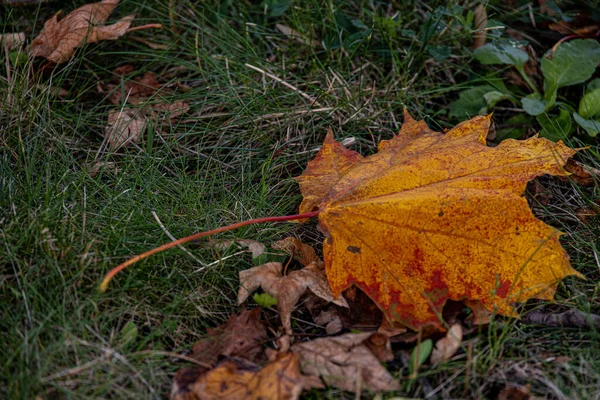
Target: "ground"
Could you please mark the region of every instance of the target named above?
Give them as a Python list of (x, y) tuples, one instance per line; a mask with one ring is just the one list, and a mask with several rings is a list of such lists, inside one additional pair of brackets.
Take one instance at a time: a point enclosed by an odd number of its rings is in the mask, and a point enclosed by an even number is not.
[[(316, 153), (329, 128), (359, 153), (372, 155), (379, 140), (391, 138), (401, 127), (403, 109), (440, 131), (458, 123), (447, 115), (450, 103), (458, 97), (458, 91), (475, 85), (484, 75), (472, 59), (473, 30), (460, 24), (472, 4), (456, 7), (428, 2), (207, 2), (135, 0), (122, 2), (111, 18), (137, 13), (133, 26), (160, 22), (165, 29), (132, 32), (117, 40), (80, 47), (69, 62), (56, 67), (41, 59), (16, 61), (3, 51), (0, 60), (0, 209), (0, 398), (165, 398), (175, 371), (188, 364), (180, 358), (198, 338), (236, 312), (237, 272), (252, 266), (251, 257), (232, 248), (223, 252), (198, 241), (188, 246), (194, 258), (176, 248), (153, 257), (119, 274), (105, 294), (96, 290), (105, 272), (130, 257), (170, 240), (153, 216), (153, 211), (170, 234), (179, 237), (253, 218), (296, 213), (301, 199), (295, 179)], [(473, 349), (471, 358), (464, 353), (441, 365), (421, 369), (417, 380), (410, 380), (401, 360), (409, 349), (397, 349), (397, 359), (388, 366), (404, 387), (395, 395), (419, 398), (495, 398), (506, 383), (531, 384), (531, 394), (544, 398), (597, 399), (600, 380), (600, 333), (592, 329), (534, 326), (499, 317), (490, 326), (465, 338), (464, 347)], [(552, 311), (573, 309), (600, 314), (597, 202), (600, 197), (598, 181), (586, 187), (572, 180), (544, 177), (528, 193), (535, 215), (566, 233), (561, 240), (575, 268), (588, 279), (569, 278), (560, 283), (555, 302), (529, 302), (526, 310), (542, 308)], [(138, 143), (111, 150), (104, 136), (108, 110), (116, 108), (101, 90), (115, 78), (111, 70), (132, 64), (135, 77), (151, 71), (169, 93), (166, 100), (187, 102), (189, 110), (179, 118), (155, 117)], [(32, 4), (1, 4), (1, 32), (26, 32), (30, 42), (45, 21), (61, 8), (66, 13), (86, 3), (81, 1)], [(226, 233), (220, 237), (255, 239), (267, 244), (292, 234), (319, 248), (322, 237), (314, 222), (255, 225)], [(556, 41), (527, 27), (530, 10), (526, 7), (490, 7), (487, 14), (506, 25), (523, 30), (540, 55)], [(569, 145), (588, 148), (576, 157), (579, 162), (599, 168), (598, 142), (577, 135)], [(355, 398), (347, 393), (331, 389), (310, 392), (306, 398)], [(511, 111), (511, 105), (496, 108), (495, 121), (501, 126)], [(438, 62), (431, 53), (448, 47), (452, 55)]]

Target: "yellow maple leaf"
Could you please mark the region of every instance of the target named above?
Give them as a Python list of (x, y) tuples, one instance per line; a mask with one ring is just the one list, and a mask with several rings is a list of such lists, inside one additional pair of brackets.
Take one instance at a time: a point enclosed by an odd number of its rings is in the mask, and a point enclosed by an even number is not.
[(561, 142), (554, 143), (537, 136), (524, 141), (506, 140), (496, 147), (487, 147), (485, 141), (491, 117), (477, 117), (461, 124), (444, 134), (431, 131), (423, 121), (417, 122), (405, 112), (405, 122), (399, 134), (391, 140), (380, 143), (378, 153), (365, 158), (335, 142), (330, 132), (320, 152), (298, 179), (304, 199), (299, 212), (319, 211), (319, 225), (325, 234), (324, 251), (328, 279), (335, 296), (355, 284), (375, 301), (390, 321), (397, 321), (415, 329), (428, 324), (438, 324), (442, 309), (447, 300), (467, 301), (503, 315), (514, 315), (514, 304), (531, 298), (552, 299), (559, 281), (569, 275), (582, 276), (571, 267), (566, 253), (559, 243), (560, 232), (534, 217), (523, 194), (528, 181), (543, 174), (564, 175), (563, 164), (576, 152)]

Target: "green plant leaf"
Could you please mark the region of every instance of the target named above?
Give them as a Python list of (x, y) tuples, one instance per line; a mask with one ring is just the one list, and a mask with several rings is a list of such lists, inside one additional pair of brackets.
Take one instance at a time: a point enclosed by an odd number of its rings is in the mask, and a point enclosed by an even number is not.
[(489, 43), (475, 50), (474, 55), (477, 60), (486, 65), (493, 64), (505, 64), (518, 66), (522, 66), (527, 62), (529, 58), (527, 53), (509, 44), (505, 43), (500, 44), (496, 43)]
[(253, 296), (253, 300), (259, 305), (262, 307), (267, 308), (277, 305), (277, 299), (267, 293), (255, 293)]
[(137, 327), (135, 323), (129, 320), (124, 326), (121, 331), (120, 344), (125, 347), (131, 344), (135, 341), (137, 337), (138, 331)]
[(578, 114), (585, 119), (592, 118), (600, 113), (600, 88), (586, 92), (579, 103)]
[(538, 97), (540, 96), (536, 94), (531, 94), (521, 99), (521, 102), (524, 110), (530, 115), (536, 116), (542, 114), (546, 109), (546, 103)]
[(600, 89), (600, 78), (596, 78), (592, 80), (587, 84), (587, 86), (586, 91), (589, 92), (598, 89)]
[(484, 85), (465, 90), (459, 94), (459, 99), (450, 104), (450, 111), (449, 116), (452, 118), (456, 118), (460, 120), (464, 120), (472, 117), (476, 115), (487, 114), (487, 103), (485, 98), (485, 94), (496, 91), (494, 87), (488, 85)]
[(571, 117), (569, 111), (561, 108), (558, 116), (554, 116), (543, 113), (535, 118), (542, 127), (542, 130), (539, 135), (553, 141), (564, 140), (570, 137), (573, 130), (573, 126)]
[(488, 110), (494, 108), (497, 103), (503, 100), (508, 100), (506, 99), (513, 101), (513, 97), (511, 95), (497, 91), (492, 91), (485, 94), (484, 93), (484, 98), (486, 102)]
[(600, 44), (594, 39), (580, 39), (562, 43), (557, 49), (552, 57), (547, 59), (548, 52), (542, 59), (541, 64), (541, 68), (549, 89), (555, 90), (561, 87), (582, 83), (591, 78), (600, 60)]
[(443, 45), (431, 45), (427, 46), (428, 53), (437, 61), (442, 61), (450, 57), (451, 55), (451, 50), (449, 46)]
[(415, 347), (411, 353), (409, 371), (412, 376), (418, 369), (426, 360), (430, 355), (432, 351), (433, 347), (433, 341), (430, 339), (425, 340)]
[(596, 120), (592, 120), (583, 118), (577, 113), (572, 113), (575, 120), (590, 136), (595, 137), (600, 133), (600, 121)]

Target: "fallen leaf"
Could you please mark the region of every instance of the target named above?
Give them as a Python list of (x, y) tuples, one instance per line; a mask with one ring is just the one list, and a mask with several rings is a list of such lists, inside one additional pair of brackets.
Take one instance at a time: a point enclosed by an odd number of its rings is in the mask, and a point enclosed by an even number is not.
[(351, 392), (359, 392), (363, 389), (374, 391), (383, 391), (400, 390), (400, 385), (381, 364), (382, 361), (389, 361), (394, 358), (388, 338), (384, 334), (372, 333), (350, 333), (339, 336), (326, 338), (320, 338), (307, 342), (295, 344), (290, 349), (299, 355), (301, 371), (306, 375), (319, 376), (329, 385)]
[(437, 364), (449, 360), (457, 351), (460, 347), (462, 341), (463, 333), (461, 324), (456, 323), (449, 329), (445, 337), (437, 341), (435, 347), (432, 351), (430, 363)]
[(214, 239), (209, 241), (209, 246), (221, 250), (225, 250), (235, 244), (239, 245), (246, 248), (251, 252), (252, 258), (258, 257), (265, 252), (265, 245), (255, 240), (247, 239), (232, 239), (214, 240)]
[(316, 253), (315, 249), (311, 246), (302, 242), (298, 239), (293, 237), (289, 237), (273, 243), (272, 247), (275, 249), (281, 250), (289, 254), (304, 266), (311, 264), (312, 262), (316, 262), (321, 266), (323, 263)]
[(9, 50), (11, 50), (15, 48), (20, 47), (25, 43), (26, 38), (25, 33), (21, 32), (19, 33), (10, 33), (0, 34), (0, 47)]
[(187, 371), (176, 377), (171, 390), (171, 400), (230, 400), (289, 400), (298, 399), (303, 389), (310, 389), (314, 387), (322, 387), (318, 381), (301, 375), (298, 363), (298, 356), (293, 353), (278, 355), (278, 358), (261, 369), (253, 363), (237, 358), (224, 360), (215, 368), (205, 373), (200, 374)]
[(316, 40), (312, 40), (302, 34), (296, 30), (286, 25), (280, 24), (275, 24), (276, 27), (280, 32), (301, 44), (316, 48), (316, 47), (320, 47), (320, 43)]
[(593, 186), (600, 181), (600, 170), (573, 160), (569, 160), (565, 166), (565, 170), (571, 174), (563, 178), (565, 180), (570, 180), (574, 181), (577, 185), (589, 187), (589, 186)]
[(401, 132), (395, 138), (380, 143), (378, 153), (363, 159), (358, 153), (342, 148), (329, 132), (322, 149), (298, 179), (304, 199), (300, 207), (301, 213), (319, 210), (319, 225), (325, 236), (324, 251), (327, 276), (335, 297), (351, 285), (356, 285), (374, 300), (389, 320), (399, 322), (416, 330), (423, 325), (440, 323), (438, 316), (447, 300), (479, 301), (487, 310), (504, 315), (515, 315), (514, 304), (531, 298), (552, 299), (559, 281), (569, 275), (583, 276), (571, 267), (566, 253), (559, 243), (560, 232), (539, 220), (533, 215), (523, 194), (528, 181), (542, 174), (564, 175), (562, 166), (576, 151), (562, 144), (535, 137), (523, 141), (505, 140), (496, 147), (487, 147), (485, 141), (491, 117), (477, 117), (461, 124), (444, 134), (431, 131), (423, 121), (417, 123), (406, 113)]
[(104, 40), (116, 40), (127, 32), (135, 15), (128, 15), (112, 25), (103, 25), (119, 2), (119, 0), (104, 0), (100, 2), (88, 4), (73, 11), (59, 21), (60, 12), (44, 23), (44, 27), (40, 33), (31, 43), (30, 54), (35, 57), (43, 57), (57, 64), (67, 61), (72, 55), (75, 49), (85, 43), (93, 43)]
[(147, 119), (139, 109), (123, 108), (117, 110), (109, 110), (107, 125), (105, 128), (105, 135), (108, 145), (111, 150), (116, 150), (131, 143), (139, 143), (146, 128)]
[(530, 391), (530, 385), (521, 386), (517, 386), (506, 384), (505, 388), (498, 394), (497, 400), (528, 400), (531, 398)]
[(251, 361), (264, 361), (264, 346), (268, 338), (266, 329), (259, 317), (260, 309), (244, 310), (238, 315), (232, 315), (226, 323), (216, 328), (208, 328), (206, 337), (195, 343), (193, 347), (193, 353), (191, 357), (207, 365), (214, 365), (220, 357), (242, 357)]
[(315, 261), (302, 269), (290, 272), (287, 276), (282, 276), (282, 264), (278, 262), (271, 262), (239, 272), (240, 284), (238, 295), (238, 304), (243, 303), (251, 293), (260, 287), (266, 292), (277, 299), (277, 305), (285, 334), (292, 335), (291, 322), (291, 314), (295, 305), (308, 288), (315, 295), (325, 300), (341, 306), (347, 306), (345, 299), (339, 296), (333, 296), (324, 272)]

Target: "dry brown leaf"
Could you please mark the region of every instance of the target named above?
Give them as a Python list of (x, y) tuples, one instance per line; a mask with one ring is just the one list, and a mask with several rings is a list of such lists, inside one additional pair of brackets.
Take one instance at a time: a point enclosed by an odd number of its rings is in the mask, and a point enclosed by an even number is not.
[(574, 181), (578, 185), (587, 187), (589, 186), (593, 186), (600, 181), (600, 170), (592, 167), (570, 159), (565, 166), (565, 170), (571, 174), (566, 177), (561, 177), (561, 179), (566, 180), (570, 180)]
[(312, 47), (319, 47), (320, 43), (316, 40), (312, 40), (307, 37), (296, 30), (286, 25), (280, 24), (275, 24), (276, 27), (280, 32), (296, 41), (299, 43)]
[(299, 343), (292, 346), (291, 350), (299, 355), (302, 372), (307, 375), (320, 376), (328, 385), (356, 393), (362, 390), (383, 391), (400, 390), (400, 385), (381, 364), (382, 361), (389, 361), (394, 358), (388, 338), (384, 334), (372, 333), (350, 333), (335, 337), (317, 339), (307, 342)]
[(104, 40), (116, 40), (127, 32), (135, 15), (128, 15), (112, 25), (103, 25), (119, 2), (119, 0), (104, 0), (97, 3), (88, 4), (75, 10), (59, 21), (59, 13), (55, 14), (52, 18), (45, 22), (44, 27), (38, 36), (33, 40), (30, 50), (30, 54), (35, 57), (43, 57), (57, 64), (67, 61), (72, 55), (75, 49), (85, 43), (93, 43)]
[(445, 337), (437, 341), (431, 355), (431, 364), (437, 364), (449, 360), (456, 352), (460, 347), (463, 336), (463, 332), (461, 324), (458, 323), (451, 326)]
[(22, 33), (10, 33), (0, 34), (0, 48), (4, 48), (8, 50), (11, 50), (18, 47), (22, 46), (25, 42), (26, 38), (25, 33), (21, 32)]
[(207, 337), (195, 343), (193, 347), (193, 353), (191, 357), (205, 364), (213, 366), (220, 357), (241, 357), (254, 362), (265, 361), (264, 346), (268, 338), (267, 332), (265, 326), (259, 318), (260, 308), (250, 310), (245, 310), (236, 315), (232, 315), (226, 323), (215, 328), (207, 328)]
[(298, 399), (303, 389), (310, 389), (314, 387), (322, 387), (319, 381), (301, 375), (298, 364), (298, 357), (294, 352), (281, 355), (261, 369), (256, 365), (238, 358), (228, 359), (220, 363), (216, 368), (198, 376), (190, 373), (178, 375), (174, 381), (171, 392), (171, 400), (291, 400)]
[(531, 398), (530, 391), (530, 386), (529, 384), (522, 386), (517, 386), (506, 384), (505, 388), (498, 394), (497, 400), (528, 400)]
[(139, 109), (123, 108), (117, 110), (109, 110), (107, 125), (105, 128), (105, 135), (109, 148), (114, 151), (131, 143), (139, 143), (147, 124), (147, 119)]
[(341, 306), (347, 306), (345, 299), (341, 296), (335, 299), (327, 281), (324, 270), (315, 262), (300, 270), (293, 271), (282, 277), (282, 264), (277, 262), (271, 262), (239, 272), (240, 288), (238, 292), (238, 304), (243, 303), (251, 293), (260, 287), (267, 293), (277, 299), (277, 304), (285, 334), (292, 335), (291, 322), (291, 314), (295, 305), (308, 288), (315, 295), (325, 300)]
[(323, 266), (323, 262), (317, 255), (313, 247), (304, 243), (298, 239), (293, 237), (289, 237), (273, 243), (272, 247), (275, 249), (281, 250), (289, 254), (304, 266), (311, 264), (313, 262), (317, 262), (321, 266)]
[(94, 163), (87, 166), (87, 170), (91, 177), (97, 176), (101, 171), (106, 173), (110, 172), (111, 173), (118, 174), (118, 167), (116, 162), (99, 161)]
[(265, 245), (255, 240), (247, 239), (227, 239), (217, 240), (211, 239), (213, 240), (209, 240), (208, 246), (214, 248), (221, 250), (225, 250), (235, 244), (245, 247), (251, 252), (252, 258), (256, 258), (265, 252)]

